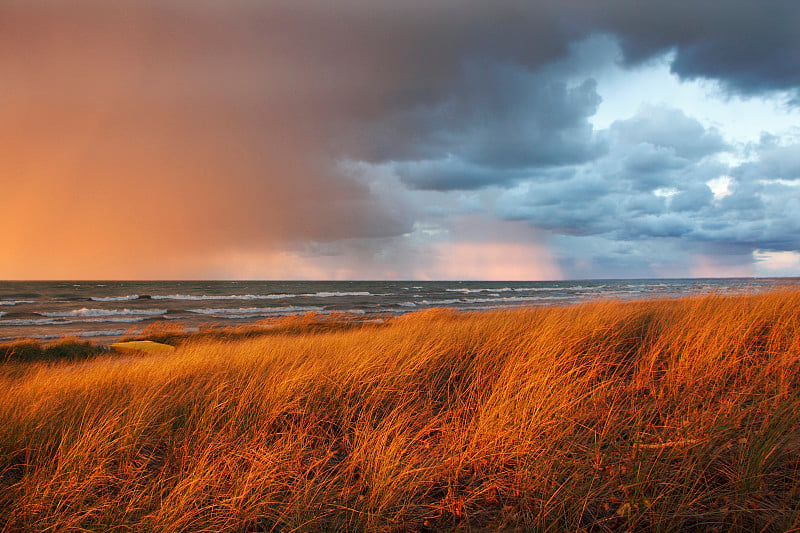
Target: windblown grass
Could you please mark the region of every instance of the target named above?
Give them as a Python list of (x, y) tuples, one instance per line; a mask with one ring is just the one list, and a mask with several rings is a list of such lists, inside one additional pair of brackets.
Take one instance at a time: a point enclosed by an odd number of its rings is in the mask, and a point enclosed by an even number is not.
[(88, 358), (109, 352), (104, 347), (74, 338), (63, 338), (50, 343), (45, 343), (32, 339), (21, 339), (17, 341), (0, 344), (0, 363), (16, 362), (52, 361), (57, 360), (75, 361)]
[(710, 295), (673, 300), (592, 303), (579, 306), (469, 313), (434, 310), (402, 316), (371, 327), (279, 332), (266, 336), (228, 340), (202, 338), (187, 342), (172, 355), (125, 358), (101, 356), (76, 364), (29, 363), (24, 373), (0, 373), (0, 525), (5, 530), (231, 531), (618, 530), (786, 530), (800, 526), (800, 291), (779, 289), (768, 294), (733, 296)]

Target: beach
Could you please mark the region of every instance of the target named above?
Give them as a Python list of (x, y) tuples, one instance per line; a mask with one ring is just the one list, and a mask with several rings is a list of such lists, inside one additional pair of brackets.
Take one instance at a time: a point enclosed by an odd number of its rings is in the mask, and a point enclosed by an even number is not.
[(152, 340), (176, 346), (174, 353), (129, 355), (105, 352), (21, 361), (8, 354), (0, 369), (0, 521), (7, 530), (322, 531), (739, 530), (782, 531), (798, 527), (800, 436), (796, 414), (800, 408), (800, 290), (777, 288), (763, 293), (600, 301), (570, 305), (471, 312), (434, 308), (372, 322), (323, 314), (272, 318), (271, 327), (257, 331), (240, 326), (196, 336), (157, 334)]

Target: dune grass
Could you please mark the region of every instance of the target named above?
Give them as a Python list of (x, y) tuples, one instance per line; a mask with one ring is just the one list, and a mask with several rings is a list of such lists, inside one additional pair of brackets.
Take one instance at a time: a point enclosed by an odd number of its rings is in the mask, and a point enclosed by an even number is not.
[(45, 343), (32, 339), (21, 339), (17, 341), (0, 344), (0, 363), (12, 363), (16, 362), (27, 363), (37, 361), (53, 361), (58, 360), (75, 361), (90, 358), (110, 351), (101, 346), (73, 338), (63, 338), (50, 343)]
[(0, 528), (4, 531), (470, 531), (655, 530), (786, 531), (800, 524), (800, 291), (785, 289), (757, 295), (709, 295), (670, 300), (589, 303), (575, 306), (469, 313), (433, 309), (356, 327), (302, 328), (234, 339), (190, 338), (173, 354), (129, 357), (103, 355), (72, 363), (30, 362), (20, 371), (0, 373)]

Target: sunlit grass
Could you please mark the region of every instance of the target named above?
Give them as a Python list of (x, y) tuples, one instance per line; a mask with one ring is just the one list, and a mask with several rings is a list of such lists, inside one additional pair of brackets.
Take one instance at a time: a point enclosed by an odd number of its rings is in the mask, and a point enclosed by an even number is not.
[(471, 529), (544, 530), (784, 530), (800, 526), (800, 374), (800, 291), (786, 289), (758, 295), (693, 297), (676, 300), (590, 303), (578, 306), (468, 313), (432, 309), (366, 325), (344, 316), (321, 327), (319, 316), (275, 321), (267, 335), (170, 337), (183, 343), (174, 354), (146, 356), (99, 355), (81, 362), (31, 362), (0, 373), (0, 520), (5, 530), (234, 531), (402, 531)]

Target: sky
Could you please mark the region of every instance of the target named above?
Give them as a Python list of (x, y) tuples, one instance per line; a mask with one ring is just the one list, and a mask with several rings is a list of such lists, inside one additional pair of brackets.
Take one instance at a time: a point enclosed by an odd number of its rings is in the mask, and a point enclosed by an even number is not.
[(509, 280), (800, 275), (800, 3), (793, 0), (666, 1), (612, 0), (477, 1), (285, 0), (3, 0), (0, 4), (0, 279), (486, 279)]

